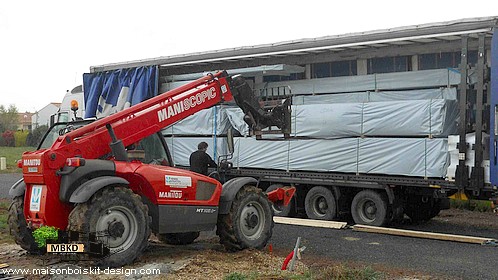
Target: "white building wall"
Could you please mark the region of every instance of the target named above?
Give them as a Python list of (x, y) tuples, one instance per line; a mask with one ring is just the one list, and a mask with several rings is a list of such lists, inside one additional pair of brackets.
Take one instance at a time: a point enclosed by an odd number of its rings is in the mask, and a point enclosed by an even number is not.
[(45, 125), (50, 125), (50, 116), (58, 112), (59, 108), (56, 104), (50, 103), (38, 111), (33, 114), (32, 119), (32, 128), (34, 129), (40, 126)]

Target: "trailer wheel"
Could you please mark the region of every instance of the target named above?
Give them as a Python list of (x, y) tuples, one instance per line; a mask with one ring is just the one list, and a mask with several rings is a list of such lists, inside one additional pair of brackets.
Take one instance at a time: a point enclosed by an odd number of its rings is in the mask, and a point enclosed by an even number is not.
[(372, 190), (363, 190), (356, 194), (352, 202), (351, 209), (351, 213), (356, 224), (361, 224), (375, 226), (381, 226), (387, 223), (388, 219), (388, 204), (386, 195), (377, 192)]
[(253, 248), (260, 249), (265, 246), (271, 237), (274, 224), (273, 221), (273, 214), (270, 203), (262, 190), (253, 186), (244, 186), (238, 191), (228, 214), (219, 215), (217, 226), (217, 234), (220, 238), (220, 243), (229, 251), (235, 251), (247, 248)]
[(187, 245), (192, 243), (199, 237), (200, 233), (201, 232), (188, 232), (184, 233), (176, 233), (158, 234), (157, 236), (160, 241), (167, 244), (174, 245)]
[(421, 199), (416, 202), (412, 202), (406, 206), (405, 213), (412, 221), (412, 222), (416, 222), (427, 221), (437, 216), (441, 209), (441, 200), (437, 199), (430, 198), (425, 202)]
[(107, 187), (93, 196), (88, 202), (77, 205), (70, 214), (68, 229), (85, 234), (99, 232), (106, 236), (97, 238), (109, 247), (110, 251), (110, 255), (97, 261), (97, 265), (113, 267), (122, 266), (131, 263), (139, 256), (147, 246), (150, 233), (148, 210), (147, 206), (143, 204), (139, 196), (129, 189), (122, 187)]
[[(272, 203), (272, 209), (275, 216), (286, 217), (292, 216), (295, 212), (295, 197), (293, 197), (287, 206), (283, 206), (282, 203)], [(272, 184), (267, 188), (265, 192), (268, 193), (279, 188), (283, 187), (283, 185), (281, 184)]]
[(305, 210), (307, 215), (309, 219), (326, 220), (333, 220), (336, 216), (337, 210), (335, 197), (333, 193), (330, 189), (320, 186), (316, 186), (309, 190), (305, 198)]
[(30, 254), (40, 254), (44, 252), (44, 250), (40, 249), (35, 241), (30, 228), (28, 228), (24, 215), (24, 196), (16, 196), (12, 201), (9, 208), (8, 221), (10, 235), (14, 238), (15, 242)]

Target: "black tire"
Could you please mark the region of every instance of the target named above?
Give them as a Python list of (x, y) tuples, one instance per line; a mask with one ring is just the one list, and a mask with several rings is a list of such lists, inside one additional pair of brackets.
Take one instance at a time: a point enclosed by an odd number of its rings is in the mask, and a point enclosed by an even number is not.
[(10, 234), (14, 239), (16, 243), (29, 253), (32, 254), (41, 254), (45, 251), (44, 248), (39, 248), (32, 234), (33, 231), (27, 226), (26, 220), (24, 216), (24, 195), (13, 198), (9, 208), (8, 222)]
[(309, 219), (324, 220), (332, 220), (336, 218), (337, 212), (336, 200), (334, 194), (330, 189), (320, 186), (316, 186), (311, 189), (307, 192), (305, 199), (305, 210), (307, 215)]
[[(295, 199), (294, 195), (291, 199), (291, 200), (287, 206), (283, 206), (283, 204), (281, 203), (272, 203), (271, 205), (273, 212), (274, 216), (287, 217), (294, 215), (295, 211)], [(268, 193), (279, 188), (283, 187), (283, 185), (281, 184), (272, 184), (266, 189), (265, 193)]]
[(97, 261), (97, 265), (112, 267), (123, 266), (133, 262), (136, 258), (140, 256), (148, 244), (148, 240), (150, 233), (148, 210), (147, 206), (143, 204), (139, 196), (129, 189), (122, 187), (107, 187), (97, 193), (86, 203), (78, 204), (69, 215), (69, 221), (68, 230), (77, 231), (84, 234), (92, 232), (105, 232), (107, 236), (101, 240), (110, 247), (111, 255)]
[(428, 221), (438, 215), (441, 209), (441, 204), (440, 200), (436, 199), (429, 199), (424, 203), (421, 198), (415, 202), (412, 202), (407, 205), (405, 210), (405, 214), (410, 218), (412, 222), (423, 222)]
[(273, 219), (273, 212), (270, 203), (262, 190), (253, 186), (245, 186), (240, 189), (232, 203), (229, 213), (224, 215), (219, 215), (217, 226), (217, 234), (220, 238), (220, 243), (229, 251), (236, 251), (248, 248), (252, 248), (261, 249), (265, 247), (271, 237), (274, 224)]
[(431, 219), (439, 215), (440, 212), (442, 207), (441, 206), (441, 202), (440, 200), (436, 200), (434, 203), (434, 204), (431, 209), (430, 219)]
[(375, 226), (382, 226), (386, 224), (389, 220), (388, 213), (388, 205), (387, 196), (378, 192), (371, 190), (363, 190), (356, 194), (352, 202), (351, 209), (351, 213), (353, 217), (355, 223), (359, 224)]
[(187, 245), (192, 243), (199, 237), (200, 233), (201, 232), (188, 232), (184, 233), (176, 233), (158, 234), (157, 236), (160, 241), (167, 244), (174, 245)]

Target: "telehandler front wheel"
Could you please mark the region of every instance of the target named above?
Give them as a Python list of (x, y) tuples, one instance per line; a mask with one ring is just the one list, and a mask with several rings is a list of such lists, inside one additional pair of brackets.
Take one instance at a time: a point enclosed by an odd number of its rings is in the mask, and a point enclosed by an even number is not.
[(14, 198), (9, 208), (8, 221), (10, 233), (14, 239), (16, 243), (29, 253), (32, 254), (41, 254), (44, 250), (40, 249), (37, 244), (32, 234), (33, 231), (27, 226), (26, 220), (24, 216), (24, 196), (19, 196)]
[(129, 189), (122, 187), (107, 187), (97, 193), (86, 203), (79, 204), (70, 212), (68, 230), (77, 231), (84, 234), (94, 233), (98, 233), (99, 239), (110, 248), (110, 255), (98, 261), (97, 265), (113, 267), (122, 266), (130, 263), (140, 256), (147, 245), (150, 232), (148, 213), (148, 208), (142, 202), (139, 196)]
[(265, 247), (271, 237), (274, 224), (273, 221), (273, 212), (270, 203), (262, 190), (253, 186), (243, 186), (236, 195), (229, 213), (224, 215), (219, 215), (217, 226), (217, 234), (220, 238), (220, 243), (229, 251), (235, 251), (247, 248), (253, 248), (260, 249)]

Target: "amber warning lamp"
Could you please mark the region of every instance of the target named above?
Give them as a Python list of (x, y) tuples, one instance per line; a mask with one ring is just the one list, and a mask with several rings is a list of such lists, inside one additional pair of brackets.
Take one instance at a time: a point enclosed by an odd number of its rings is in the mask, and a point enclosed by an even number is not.
[(78, 102), (75, 100), (71, 100), (71, 110), (73, 111), (77, 111), (79, 109)]

